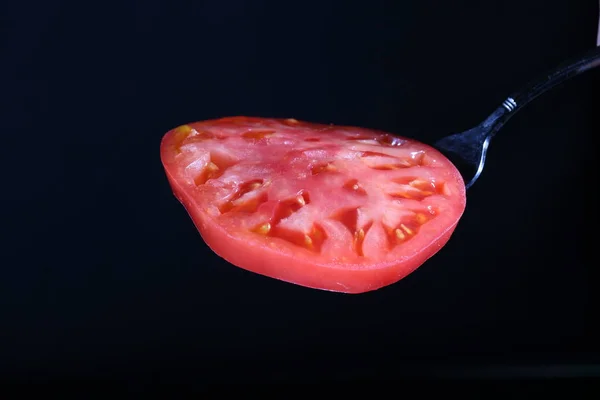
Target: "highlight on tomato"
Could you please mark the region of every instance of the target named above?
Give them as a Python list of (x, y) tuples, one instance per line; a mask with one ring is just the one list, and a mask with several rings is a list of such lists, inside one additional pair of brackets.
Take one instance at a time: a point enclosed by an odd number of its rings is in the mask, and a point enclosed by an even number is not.
[(182, 125), (164, 135), (161, 145), (161, 159), (173, 192), (186, 209), (206, 244), (218, 255), (235, 266), (276, 279), (311, 288), (346, 293), (362, 293), (378, 289), (396, 282), (412, 272), (446, 245), (466, 208), (466, 192), (464, 182), (455, 166), (437, 150), (420, 142), (369, 129), (302, 122), (292, 119), (276, 119), (245, 117), (231, 117)]

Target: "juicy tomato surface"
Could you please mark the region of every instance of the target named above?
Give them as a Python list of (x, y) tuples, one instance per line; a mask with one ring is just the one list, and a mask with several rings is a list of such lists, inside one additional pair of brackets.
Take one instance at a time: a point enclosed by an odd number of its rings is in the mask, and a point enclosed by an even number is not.
[(369, 129), (300, 122), (294, 119), (272, 119), (245, 117), (231, 117), (188, 124), (169, 131), (161, 142), (161, 158), (172, 190), (189, 214), (205, 242), (215, 253), (232, 264), (253, 272), (306, 287), (345, 293), (364, 293), (395, 283), (413, 271), (441, 249), (449, 239), (464, 211), (466, 204), (465, 185), (458, 171), (448, 159), (431, 147), (416, 141)]

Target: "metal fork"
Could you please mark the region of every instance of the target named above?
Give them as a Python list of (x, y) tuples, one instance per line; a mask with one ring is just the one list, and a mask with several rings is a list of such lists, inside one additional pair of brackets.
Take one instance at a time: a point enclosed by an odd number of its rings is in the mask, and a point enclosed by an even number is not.
[(491, 139), (510, 118), (535, 98), (561, 83), (586, 71), (600, 66), (600, 46), (595, 49), (565, 63), (560, 65), (539, 78), (531, 82), (521, 90), (508, 97), (490, 116), (477, 126), (461, 133), (453, 134), (445, 137), (434, 143), (434, 147), (446, 155), (457, 167), (465, 180), (467, 190), (475, 183), (483, 171), (486, 159), (486, 155)]

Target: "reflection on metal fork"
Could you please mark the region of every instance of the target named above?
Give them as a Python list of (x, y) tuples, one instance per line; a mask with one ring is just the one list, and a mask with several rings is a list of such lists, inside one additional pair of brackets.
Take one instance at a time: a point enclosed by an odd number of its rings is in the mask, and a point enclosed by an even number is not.
[(514, 114), (534, 99), (557, 85), (586, 71), (600, 66), (600, 46), (593, 50), (554, 69), (537, 80), (531, 82), (521, 91), (515, 93), (509, 97), (485, 120), (477, 126), (464, 132), (445, 137), (434, 143), (434, 147), (441, 151), (452, 160), (461, 172), (466, 183), (467, 189), (471, 187), (480, 176), (485, 165), (487, 151), (492, 138), (497, 132)]

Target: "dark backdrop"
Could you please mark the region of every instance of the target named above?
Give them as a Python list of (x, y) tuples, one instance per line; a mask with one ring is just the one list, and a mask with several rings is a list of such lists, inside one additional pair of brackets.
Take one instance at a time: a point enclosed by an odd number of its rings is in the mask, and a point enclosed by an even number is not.
[[(364, 295), (333, 294), (299, 287), (253, 274), (227, 264), (206, 247), (184, 210), (171, 193), (159, 160), (159, 141), (166, 131), (185, 122), (234, 115), (272, 116), (383, 129), (427, 142), (477, 124), (513, 90), (556, 64), (595, 46), (598, 1), (507, 0), (503, 1), (318, 1), (234, 0), (185, 2), (149, 1), (8, 1), (0, 5), (2, 201), (2, 239), (0, 293), (0, 373), (8, 379), (35, 378), (131, 377), (202, 382), (259, 382), (394, 378), (407, 376), (479, 373), (517, 374), (580, 371), (561, 368), (599, 362), (592, 295), (599, 282), (592, 274), (597, 246), (590, 237), (597, 220), (596, 137), (600, 128), (598, 120), (599, 71), (593, 71), (544, 96), (513, 118), (493, 143), (484, 175), (469, 193), (467, 210), (449, 245), (414, 273), (395, 285)], [(563, 366), (557, 369), (535, 369), (540, 366)]]

